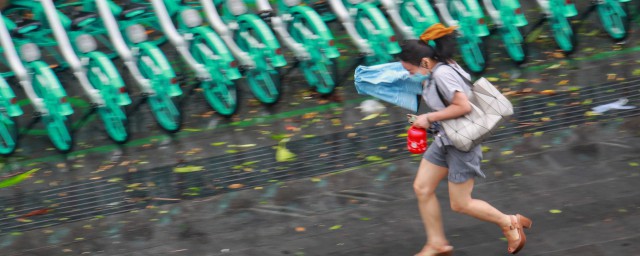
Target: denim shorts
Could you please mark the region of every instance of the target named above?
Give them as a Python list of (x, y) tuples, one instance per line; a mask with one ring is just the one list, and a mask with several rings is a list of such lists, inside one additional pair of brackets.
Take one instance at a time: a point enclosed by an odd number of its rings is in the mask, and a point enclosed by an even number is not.
[(478, 145), (468, 152), (464, 152), (457, 149), (453, 146), (444, 144), (442, 139), (436, 136), (436, 138), (424, 154), (423, 158), (433, 164), (443, 167), (448, 168), (448, 181), (454, 183), (462, 183), (468, 180), (479, 176), (480, 177), (486, 178), (485, 174), (481, 171), (480, 165), (482, 158), (482, 150), (480, 145)]

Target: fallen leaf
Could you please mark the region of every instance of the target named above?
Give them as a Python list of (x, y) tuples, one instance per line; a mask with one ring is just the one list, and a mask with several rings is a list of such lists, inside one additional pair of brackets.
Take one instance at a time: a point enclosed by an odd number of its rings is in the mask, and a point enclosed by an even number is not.
[(36, 168), (29, 171), (19, 174), (10, 177), (1, 181), (0, 182), (0, 188), (3, 188), (13, 186), (18, 184), (29, 178), (33, 174), (39, 170), (40, 170), (40, 168)]
[(221, 146), (226, 144), (226, 142), (214, 142), (216, 143), (211, 143), (212, 146)]
[(227, 147), (236, 148), (245, 148), (254, 147), (257, 145), (255, 144), (244, 144), (240, 145), (230, 145)]
[(548, 211), (553, 214), (557, 214), (562, 213), (562, 211), (557, 209), (552, 209)]
[(486, 77), (487, 80), (491, 82), (495, 82), (499, 81), (499, 78), (495, 77)]
[(505, 150), (507, 151), (502, 151), (501, 154), (504, 155), (504, 156), (513, 154), (514, 152), (510, 150)]
[(202, 166), (198, 166), (188, 165), (190, 166), (179, 167), (175, 167), (173, 171), (176, 173), (185, 173), (196, 172), (204, 170), (204, 167)]
[(230, 189), (239, 189), (245, 186), (241, 184), (239, 184), (235, 183), (237, 184), (232, 184), (227, 187)]
[(639, 165), (639, 163), (635, 162), (629, 162), (629, 164), (628, 162), (629, 166), (634, 167), (638, 167)]
[(565, 85), (569, 83), (569, 80), (560, 80), (562, 81), (558, 82), (558, 85)]
[(331, 227), (330, 226), (329, 230), (337, 230), (342, 228), (342, 225), (335, 225)]
[(371, 114), (367, 116), (362, 119), (363, 121), (373, 119), (379, 116), (379, 113), (375, 113)]
[(556, 91), (554, 90), (544, 90), (540, 92), (541, 94), (546, 95), (555, 95), (556, 93)]
[(288, 142), (288, 139), (284, 139), (280, 141), (276, 147), (276, 155), (275, 157), (277, 162), (281, 162), (294, 161), (297, 155), (286, 148), (286, 142)]
[(364, 159), (367, 161), (375, 162), (378, 161), (382, 161), (383, 159), (382, 157), (376, 156), (368, 156)]
[(24, 218), (38, 215), (42, 215), (47, 213), (50, 212), (50, 209), (46, 208), (42, 209), (40, 209), (34, 210), (28, 213), (21, 216), (22, 217)]
[(295, 230), (297, 232), (305, 232), (306, 230), (306, 228), (304, 227), (296, 227)]

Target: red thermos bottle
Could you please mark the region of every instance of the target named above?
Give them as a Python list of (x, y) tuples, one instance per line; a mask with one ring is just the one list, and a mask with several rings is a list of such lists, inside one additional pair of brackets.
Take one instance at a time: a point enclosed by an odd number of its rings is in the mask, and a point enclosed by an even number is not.
[(425, 152), (427, 148), (427, 132), (425, 129), (416, 127), (411, 125), (407, 133), (407, 148), (411, 153), (416, 154), (420, 154)]

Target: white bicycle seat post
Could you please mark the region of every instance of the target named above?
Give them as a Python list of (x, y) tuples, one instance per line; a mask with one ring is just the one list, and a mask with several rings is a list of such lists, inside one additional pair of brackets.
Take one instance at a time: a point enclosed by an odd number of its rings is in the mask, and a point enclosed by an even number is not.
[(228, 26), (224, 22), (220, 16), (212, 0), (200, 0), (201, 5), (205, 14), (205, 16), (211, 27), (218, 33), (225, 43), (231, 52), (234, 57), (238, 60), (241, 65), (251, 67), (256, 67), (255, 63), (246, 52), (243, 51), (234, 41), (232, 32)]
[(340, 21), (351, 38), (354, 43), (358, 48), (360, 52), (364, 54), (369, 55), (373, 54), (373, 51), (370, 46), (367, 40), (361, 37), (356, 28), (355, 29), (355, 24), (349, 12), (349, 11), (341, 0), (329, 0), (329, 3), (334, 13)]
[(62, 56), (65, 59), (72, 70), (79, 83), (85, 92), (89, 97), (92, 103), (102, 106), (105, 104), (104, 100), (100, 94), (100, 91), (91, 85), (80, 59), (75, 52), (72, 46), (68, 36), (61, 22), (56, 8), (52, 0), (39, 0), (44, 10), (45, 15), (49, 25), (52, 30)]
[(483, 4), (487, 12), (492, 19), (495, 24), (499, 27), (501, 27), (503, 26), (503, 22), (500, 16), (500, 12), (496, 9), (492, 1), (493, 0), (483, 0)]
[(394, 24), (396, 25), (403, 35), (404, 39), (416, 39), (416, 35), (413, 34), (413, 29), (409, 26), (402, 20), (396, 0), (379, 0), (384, 7), (387, 13), (391, 18)]
[(44, 114), (48, 114), (48, 111), (44, 105), (43, 99), (37, 96), (33, 88), (31, 79), (28, 71), (22, 62), (13, 43), (12, 39), (2, 16), (0, 16), (0, 44), (4, 50), (4, 54), (12, 71), (29, 99), (30, 99), (36, 111)]
[(108, 36), (115, 50), (123, 61), (125, 65), (131, 73), (133, 77), (141, 88), (144, 93), (150, 94), (154, 94), (155, 92), (151, 86), (150, 81), (143, 76), (137, 66), (132, 52), (125, 42), (120, 30), (119, 26), (106, 0), (95, 0), (98, 13), (108, 34)]
[(447, 26), (456, 26), (458, 25), (458, 21), (454, 19), (448, 9), (446, 0), (436, 0), (436, 6)]
[(200, 79), (209, 80), (210, 76), (206, 69), (202, 64), (198, 63), (189, 51), (189, 45), (184, 38), (178, 31), (169, 15), (167, 8), (163, 1), (165, 0), (151, 0), (152, 6), (156, 15), (163, 32), (171, 43), (172, 43), (188, 66), (196, 72), (196, 76)]

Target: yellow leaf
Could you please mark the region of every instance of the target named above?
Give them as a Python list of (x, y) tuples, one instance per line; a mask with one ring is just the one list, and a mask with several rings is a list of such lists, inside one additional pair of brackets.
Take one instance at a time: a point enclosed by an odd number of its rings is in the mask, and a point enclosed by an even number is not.
[(505, 155), (510, 155), (514, 153), (513, 151), (509, 150), (505, 151), (502, 151), (501, 154), (507, 156)]
[(288, 140), (289, 139), (284, 139), (279, 142), (278, 146), (276, 146), (276, 160), (277, 162), (281, 162), (294, 161), (297, 155), (289, 150), (287, 149), (285, 144)]
[(373, 113), (375, 114), (371, 114), (367, 116), (362, 119), (364, 122), (364, 120), (368, 120), (373, 119), (379, 116), (379, 113)]
[(233, 189), (238, 189), (244, 187), (244, 185), (240, 184), (232, 184), (228, 186), (228, 188)]
[(495, 82), (499, 81), (499, 78), (495, 77), (487, 77), (486, 79), (491, 82)]
[(335, 225), (331, 227), (330, 226), (330, 230), (336, 230), (342, 228), (342, 225)]
[(204, 167), (202, 166), (196, 166), (188, 165), (190, 166), (180, 167), (175, 167), (174, 170), (175, 173), (185, 173), (196, 172), (204, 170)]
[(557, 84), (560, 85), (565, 85), (569, 83), (569, 80), (562, 80)]
[(562, 213), (562, 211), (557, 209), (552, 209), (548, 211), (551, 213), (556, 214)]

